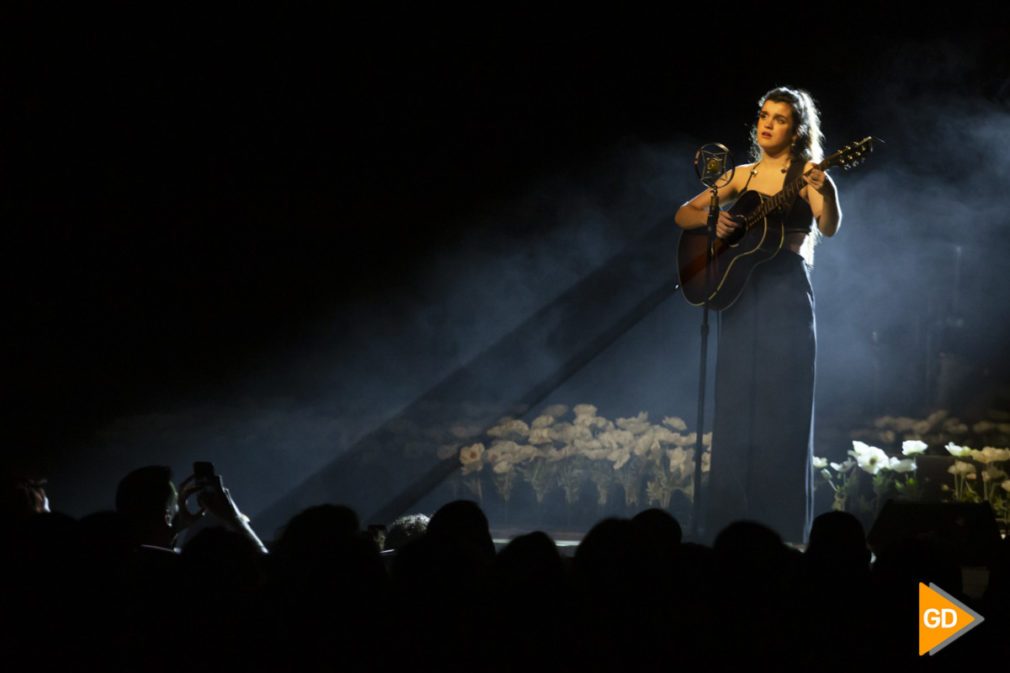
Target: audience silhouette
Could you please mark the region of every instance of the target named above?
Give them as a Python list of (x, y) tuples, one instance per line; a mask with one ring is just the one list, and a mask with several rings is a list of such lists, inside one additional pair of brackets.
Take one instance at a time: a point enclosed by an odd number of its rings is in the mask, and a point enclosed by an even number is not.
[(1005, 542), (988, 566), (988, 586), (982, 598), (964, 596), (957, 560), (935, 540), (908, 540), (873, 558), (861, 523), (849, 514), (834, 511), (817, 517), (804, 553), (783, 543), (776, 532), (756, 521), (735, 521), (719, 533), (711, 547), (683, 540), (679, 523), (666, 511), (648, 508), (630, 519), (610, 518), (596, 522), (569, 556), (542, 530), (516, 536), (497, 553), (487, 518), (476, 501), (449, 501), (430, 517), (416, 512), (391, 523), (384, 554), (351, 507), (324, 503), (299, 512), (267, 546), (255, 535), (218, 478), (198, 502), (223, 525), (202, 528), (177, 547), (179, 526), (202, 517), (186, 509), (185, 499), (196, 494), (187, 482), (177, 493), (167, 468), (150, 466), (129, 473), (118, 486), (115, 511), (97, 512), (78, 520), (46, 509), (42, 482), (8, 480), (3, 520), (6, 564), (0, 594), (5, 616), (0, 641), (10, 670), (192, 671), (485, 670), (725, 670), (758, 664), (780, 670), (811, 668), (831, 670), (940, 665), (916, 653), (916, 594), (917, 582), (934, 582), (986, 615), (970, 647), (958, 650), (959, 664), (979, 663), (1002, 654), (994, 634), (1005, 632), (1009, 616), (1010, 550)]

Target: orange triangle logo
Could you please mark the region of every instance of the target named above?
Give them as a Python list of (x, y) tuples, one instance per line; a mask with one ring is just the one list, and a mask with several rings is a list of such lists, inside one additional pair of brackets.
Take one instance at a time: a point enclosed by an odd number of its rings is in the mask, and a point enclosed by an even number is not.
[(948, 594), (932, 582), (928, 587), (920, 581), (919, 585), (919, 656), (929, 653), (933, 655), (984, 621), (983, 617)]

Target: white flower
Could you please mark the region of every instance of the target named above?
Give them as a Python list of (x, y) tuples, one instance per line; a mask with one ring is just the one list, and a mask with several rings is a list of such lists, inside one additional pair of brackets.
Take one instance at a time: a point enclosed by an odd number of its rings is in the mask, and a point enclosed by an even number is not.
[(893, 429), (902, 432), (906, 432), (913, 429), (917, 422), (916, 420), (908, 417), (899, 417), (890, 419)]
[(483, 466), (482, 457), (486, 447), (481, 443), (475, 443), (475, 444), (465, 447), (460, 450), (459, 458), (462, 465), (462, 474), (466, 475), (471, 473), (480, 471)]
[(653, 426), (652, 432), (651, 434), (657, 438), (661, 442), (665, 444), (675, 444), (679, 438), (679, 434), (661, 426)]
[(557, 418), (565, 414), (568, 410), (567, 405), (561, 404), (557, 404), (546, 407), (542, 412), (543, 414)]
[[(883, 469), (889, 469), (889, 458), (884, 451), (876, 447), (868, 446), (860, 442), (853, 442), (854, 446), (852, 453), (856, 459), (856, 463), (859, 468), (872, 475), (875, 475)], [(858, 448), (856, 444), (863, 444)]]
[(573, 424), (584, 427), (594, 428), (603, 431), (611, 430), (615, 427), (613, 422), (603, 417), (597, 416), (578, 416), (573, 420)]
[(990, 421), (984, 420), (975, 424), (972, 428), (973, 433), (978, 434), (983, 434), (997, 428), (996, 424)]
[(574, 407), (575, 417), (572, 423), (575, 425), (584, 427), (606, 429), (613, 426), (612, 422), (602, 417), (596, 415), (597, 409), (594, 405), (582, 404)]
[(628, 431), (615, 429), (599, 433), (598, 438), (604, 446), (613, 450), (630, 446), (634, 440), (634, 436)]
[(524, 437), (528, 436), (530, 428), (524, 421), (518, 419), (504, 418), (499, 421), (496, 425), (487, 431), (488, 435), (494, 437), (501, 437), (512, 434)]
[(1001, 488), (1002, 488), (1009, 493), (1010, 493), (1010, 479), (1006, 480), (1001, 483)]
[(907, 440), (902, 443), (902, 451), (903, 455), (908, 456), (920, 454), (924, 452), (928, 447), (926, 443), (919, 440)]
[(973, 450), (970, 447), (957, 445), (950, 441), (945, 448), (950, 454), (956, 457), (966, 457), (970, 456)]
[(546, 444), (552, 441), (549, 427), (543, 427), (541, 428), (535, 428), (531, 429), (528, 440), (532, 444)]
[[(680, 435), (680, 439), (676, 443), (681, 446), (687, 446), (694, 447), (697, 442), (697, 433), (692, 433), (685, 435)], [(703, 436), (703, 446), (704, 442), (705, 436)]]
[(542, 429), (551, 426), (555, 421), (555, 417), (551, 415), (545, 414), (539, 416), (533, 420), (529, 427), (532, 429)]
[(916, 464), (913, 458), (900, 459), (896, 457), (890, 457), (888, 468), (899, 473), (904, 473), (916, 470)]
[(1010, 460), (1010, 449), (990, 447), (985, 447), (980, 451), (973, 451), (972, 456), (976, 461), (988, 464), (988, 463), (1001, 462)]
[(590, 428), (583, 426), (577, 426), (570, 423), (558, 423), (550, 429), (550, 436), (552, 440), (568, 444), (580, 439), (585, 440), (592, 439), (592, 434)]
[(874, 475), (878, 473), (881, 469), (889, 469), (889, 458), (884, 451), (876, 447), (870, 446), (863, 442), (856, 440), (852, 440), (853, 448), (849, 453), (855, 460), (857, 466), (867, 472)]
[(548, 462), (556, 462), (568, 458), (572, 455), (572, 448), (567, 446), (560, 449), (548, 448), (542, 452)]
[(576, 438), (572, 443), (572, 447), (577, 452), (592, 458), (597, 457), (597, 452), (603, 451), (604, 455), (607, 450), (599, 439), (592, 438)]
[(515, 463), (522, 462), (538, 456), (538, 449), (532, 445), (520, 444), (510, 440), (497, 440), (486, 449), (485, 458), (487, 462), (496, 462), (499, 460), (505, 460)]
[(851, 458), (847, 458), (843, 463), (836, 463), (834, 462), (830, 463), (831, 468), (840, 473), (845, 473), (849, 471), (854, 467), (856, 463)]
[(644, 432), (651, 426), (648, 421), (648, 413), (643, 411), (634, 417), (624, 418), (618, 418), (616, 422), (617, 426), (635, 434), (640, 434)]
[[(935, 424), (942, 420), (946, 419), (949, 413), (947, 410), (937, 410), (932, 413), (927, 417), (926, 421), (931, 425)], [(956, 420), (955, 418), (950, 420)]]
[(627, 463), (631, 456), (630, 451), (626, 448), (613, 450), (607, 457), (610, 460), (614, 461), (613, 469), (618, 470)]
[(687, 430), (687, 425), (684, 420), (678, 417), (665, 417), (663, 420), (663, 424), (668, 426), (673, 429), (681, 432)]
[(954, 419), (950, 419), (952, 420), (945, 423), (944, 428), (948, 433), (963, 435), (968, 433), (968, 427), (965, 423), (958, 422)]
[(637, 438), (634, 443), (634, 453), (638, 456), (655, 455), (661, 448), (659, 440), (653, 434), (649, 433)]
[(1007, 473), (994, 465), (989, 465), (986, 469), (982, 471), (982, 475), (983, 481), (995, 481), (1007, 477)]
[(661, 454), (660, 450), (662, 445), (666, 445), (675, 444), (679, 436), (667, 428), (657, 425), (650, 428), (635, 438), (634, 443), (634, 451), (638, 456), (649, 455), (654, 459), (658, 459)]
[(826, 467), (828, 463), (827, 459), (819, 457), (814, 456), (812, 459), (812, 464), (814, 469), (821, 469)]
[(853, 440), (852, 444), (853, 448), (848, 454), (857, 458), (869, 452), (872, 447), (861, 441)]
[(461, 449), (459, 458), (461, 463), (465, 465), (481, 460), (483, 454), (485, 450), (484, 444), (479, 442)]
[(975, 467), (971, 463), (963, 461), (955, 461), (955, 463), (948, 468), (947, 472), (956, 475), (967, 475), (969, 474), (974, 475), (975, 471)]
[(502, 459), (503, 455), (507, 452), (507, 448), (502, 446), (501, 442), (497, 442), (484, 451), (482, 456), (484, 461), (489, 464), (493, 464)]
[(667, 450), (667, 454), (669, 459), (671, 472), (684, 469), (684, 468), (691, 459), (691, 453), (682, 448), (679, 447), (671, 450)]

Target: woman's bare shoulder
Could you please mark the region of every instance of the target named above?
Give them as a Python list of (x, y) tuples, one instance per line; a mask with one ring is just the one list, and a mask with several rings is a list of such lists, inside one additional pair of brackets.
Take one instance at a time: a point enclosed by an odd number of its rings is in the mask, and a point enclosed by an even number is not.
[(731, 184), (732, 187), (738, 192), (743, 191), (744, 187), (748, 182), (748, 178), (756, 163), (750, 163), (748, 164), (743, 164), (736, 167)]

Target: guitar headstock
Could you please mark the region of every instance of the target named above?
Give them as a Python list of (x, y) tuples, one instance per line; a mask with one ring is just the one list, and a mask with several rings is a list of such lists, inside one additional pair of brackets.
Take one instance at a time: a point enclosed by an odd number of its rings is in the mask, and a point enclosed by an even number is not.
[(859, 141), (848, 145), (843, 148), (835, 152), (824, 160), (821, 164), (822, 169), (826, 169), (834, 166), (841, 166), (846, 170), (854, 167), (865, 160), (866, 156), (873, 151), (875, 138), (869, 136)]

